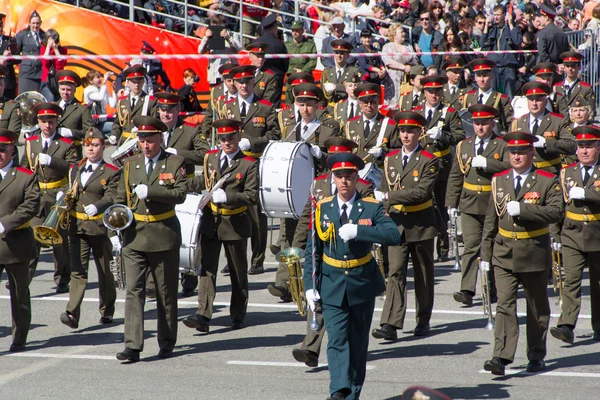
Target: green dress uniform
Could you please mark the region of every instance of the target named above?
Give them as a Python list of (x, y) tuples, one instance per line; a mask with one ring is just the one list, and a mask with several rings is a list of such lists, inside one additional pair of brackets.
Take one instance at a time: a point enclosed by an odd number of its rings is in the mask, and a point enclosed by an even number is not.
[(400, 111), (410, 111), (416, 108), (425, 104), (425, 96), (422, 90), (417, 93), (414, 89), (410, 91), (402, 94), (401, 95), (398, 101), (398, 106)]
[[(357, 143), (358, 147), (354, 152), (366, 162), (373, 162), (380, 167), (384, 160), (386, 151), (398, 147), (397, 133), (395, 120), (384, 115), (379, 112), (369, 121), (369, 132), (365, 132), (366, 124), (367, 120), (364, 114), (359, 114), (346, 122), (344, 133), (347, 138)], [(382, 147), (384, 150), (380, 158), (376, 158), (368, 153), (368, 150), (374, 147)]]
[[(70, 246), (71, 280), (68, 303), (66, 309), (67, 314), (72, 316), (75, 321), (67, 317), (70, 322), (77, 326), (88, 280), (89, 261), (92, 253), (98, 274), (99, 301), (99, 312), (103, 321), (112, 320), (115, 309), (116, 294), (114, 278), (110, 268), (110, 262), (113, 258), (112, 251), (112, 245), (102, 219), (104, 211), (113, 203), (120, 177), (120, 171), (115, 166), (106, 163), (102, 160), (94, 165), (85, 159), (78, 164), (74, 164), (69, 173), (70, 189), (75, 195), (74, 207), (71, 213), (69, 235)], [(97, 213), (91, 216), (86, 213), (84, 207), (88, 205), (96, 206)], [(98, 136), (103, 139), (103, 135), (98, 131)]]
[(331, 95), (327, 94), (326, 95), (330, 105), (332, 106), (337, 102), (343, 99), (347, 98), (347, 93), (344, 85), (342, 84), (346, 81), (351, 79), (355, 75), (361, 76), (360, 68), (356, 66), (346, 64), (343, 68), (339, 69), (335, 66), (323, 69), (321, 80), (321, 87), (324, 87), (324, 83), (332, 83), (337, 85), (334, 91)]
[(142, 91), (132, 108), (132, 95), (123, 96), (118, 99), (116, 108), (117, 110), (117, 120), (113, 125), (111, 135), (116, 136), (118, 146), (128, 139), (136, 136), (131, 132), (134, 127), (133, 118), (140, 116), (158, 116), (158, 103), (154, 97), (143, 92)]
[[(348, 221), (349, 224), (357, 224), (357, 238), (344, 242), (339, 236), (339, 229), (342, 227), (339, 196), (326, 197), (318, 203), (315, 220), (318, 233), (315, 238), (315, 265), (312, 260), (313, 246), (311, 240), (307, 242), (304, 269), (304, 285), (307, 290), (314, 289), (319, 291), (322, 301), (323, 315), (328, 336), (327, 354), (330, 376), (330, 394), (343, 390), (347, 394), (346, 399), (359, 399), (365, 378), (368, 344), (368, 334), (374, 310), (375, 299), (384, 289), (384, 280), (372, 255), (371, 250), (373, 242), (392, 246), (400, 243), (400, 236), (394, 223), (384, 215), (383, 204), (373, 198), (363, 197), (356, 191)], [(317, 286), (313, 288), (313, 268), (315, 270)]]
[[(590, 104), (595, 106), (595, 96), (590, 84), (577, 79), (569, 85), (565, 80), (554, 84), (552, 92), (557, 94), (560, 101), (558, 104), (559, 111), (565, 118), (569, 119), (569, 108), (572, 107), (576, 100), (582, 98), (586, 100)], [(592, 110), (591, 119), (595, 114), (595, 108), (592, 106)]]
[[(224, 102), (236, 96), (238, 94), (233, 94), (229, 92), (225, 83), (220, 83), (210, 89), (208, 105), (202, 125), (202, 132), (208, 141), (210, 139), (209, 146), (216, 145), (212, 142), (217, 138), (212, 136), (212, 127), (211, 125), (213, 121), (219, 118), (220, 112)], [(225, 63), (219, 67), (219, 72), (224, 80), (232, 78), (229, 74), (230, 70), (239, 65), (236, 63)]]
[(334, 104), (333, 110), (333, 115), (334, 119), (338, 122), (341, 127), (345, 127), (348, 120), (354, 118), (360, 114), (360, 109), (357, 99), (349, 100), (350, 99), (344, 99)]
[(448, 83), (444, 84), (443, 91), (443, 97), (442, 102), (449, 107), (454, 107), (452, 108), (458, 109), (462, 107), (462, 102), (464, 97), (469, 90), (468, 89), (461, 79), (458, 85), (452, 86)]
[(200, 126), (196, 124), (185, 122), (180, 118), (173, 129), (168, 132), (168, 138), (165, 145), (166, 148), (173, 148), (177, 151), (177, 155), (183, 157), (185, 161), (186, 175), (188, 179), (192, 179), (195, 174), (195, 165), (202, 165), (205, 156), (209, 148), (207, 140), (201, 132)]
[[(0, 129), (7, 129), (13, 132), (17, 135), (15, 142), (19, 140), (22, 127), (22, 120), (20, 114), (19, 105), (13, 101), (3, 96), (0, 99)], [(15, 164), (19, 164), (19, 156), (16, 144), (13, 151), (13, 160)], [(0, 77), (2, 72), (0, 67)]]
[[(506, 95), (492, 89), (487, 99), (483, 104), (494, 107), (495, 109), (499, 110), (500, 114), (498, 121), (500, 131), (508, 131), (513, 121), (514, 111), (511, 103), (511, 99)], [(469, 108), (470, 106), (478, 104), (479, 96), (482, 94), (481, 89), (475, 89), (467, 92), (462, 99), (462, 108)]]
[(281, 99), (276, 97), (282, 93), (283, 83), (278, 77), (275, 72), (269, 69), (261, 69), (256, 72), (254, 83), (254, 95), (266, 100), (274, 104), (279, 104), (280, 100)]
[[(31, 307), (29, 285), (30, 280), (28, 267), (31, 260), (37, 257), (37, 249), (29, 221), (37, 215), (40, 203), (40, 196), (38, 183), (36, 177), (30, 170), (17, 166), (13, 161), (0, 183), (0, 223), (5, 231), (0, 241), (0, 270), (6, 270), (10, 287), (10, 300), (12, 320), (12, 340), (11, 351), (17, 351), (22, 350), (26, 343), (31, 320)], [(10, 141), (16, 141), (17, 135), (11, 131)], [(7, 137), (6, 131), (0, 133), (1, 137)]]
[[(73, 100), (65, 106), (63, 114), (59, 122), (58, 129), (63, 128), (67, 128), (71, 130), (73, 142), (78, 154), (79, 158), (81, 158), (82, 150), (81, 141), (90, 128), (94, 127), (94, 123), (91, 114), (90, 108), (82, 104), (74, 98)], [(56, 103), (60, 105), (60, 101)]]
[[(303, 36), (299, 43), (292, 39), (288, 40), (285, 45), (289, 54), (317, 54), (316, 47), (314, 40)], [(290, 58), (289, 63), (288, 74), (294, 74), (298, 69), (302, 72), (312, 73), (317, 64), (317, 58)]]

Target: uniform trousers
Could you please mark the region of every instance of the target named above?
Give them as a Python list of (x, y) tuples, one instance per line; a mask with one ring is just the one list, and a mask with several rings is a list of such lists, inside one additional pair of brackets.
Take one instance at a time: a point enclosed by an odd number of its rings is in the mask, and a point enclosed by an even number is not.
[(441, 180), (438, 178), (434, 185), (433, 194), (443, 223), (438, 227), (439, 231), (438, 239), (436, 247), (438, 257), (443, 256), (447, 256), (449, 251), (449, 239), (447, 231), (449, 217), (447, 212), (445, 200), (448, 182), (447, 180)]
[(260, 204), (248, 206), (249, 213), (250, 213), (252, 229), (251, 234), (251, 245), (252, 251), (251, 266), (263, 266), (265, 255), (267, 240), (268, 223), (266, 215), (262, 211)]
[(29, 284), (29, 272), (28, 267), (29, 263), (26, 261), (18, 263), (0, 265), (0, 275), (3, 269), (7, 272), (10, 289), (11, 320), (12, 322), (12, 338), (13, 344), (26, 344), (28, 332), (30, 327), (31, 319), (31, 306)]
[(317, 331), (313, 331), (310, 327), (312, 320), (313, 316), (313, 312), (308, 307), (306, 330), (306, 335), (302, 347), (303, 348), (317, 354), (317, 356), (320, 355), (320, 351), (325, 331), (322, 309), (318, 306), (316, 313), (316, 320), (319, 325), (319, 329)]
[[(462, 275), (461, 282), (461, 290), (476, 293), (479, 267), (477, 259), (480, 255), (480, 250), (482, 239), (482, 235), (485, 218), (485, 215), (468, 214), (463, 212), (461, 215), (461, 219), (464, 247), (461, 263), (461, 271)], [(488, 275), (492, 294), (495, 294), (495, 288), (494, 273)]]
[[(52, 247), (54, 262), (54, 276), (53, 278), (56, 285), (61, 284), (68, 285), (71, 278), (70, 255), (68, 236), (68, 231), (59, 227), (58, 232), (62, 239), (62, 245)], [(37, 249), (36, 251), (37, 257), (29, 263), (30, 279), (33, 279), (38, 266), (40, 252), (42, 246), (37, 240), (35, 244)], [(35, 217), (31, 221), (32, 226), (42, 225), (45, 220)]]

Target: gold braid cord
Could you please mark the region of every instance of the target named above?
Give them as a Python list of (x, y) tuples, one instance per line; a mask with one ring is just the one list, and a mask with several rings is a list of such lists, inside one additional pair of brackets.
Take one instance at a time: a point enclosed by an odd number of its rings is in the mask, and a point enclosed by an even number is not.
[(125, 166), (124, 171), (125, 186), (126, 194), (127, 205), (130, 209), (134, 210), (133, 209), (137, 208), (138, 203), (140, 198), (136, 198), (132, 205), (132, 196), (133, 196), (129, 182), (130, 168), (130, 162), (127, 162)]
[(205, 187), (207, 191), (211, 190), (215, 182), (216, 176), (216, 170), (213, 171), (212, 174), (209, 174), (208, 169), (208, 160), (209, 156), (208, 152), (205, 156), (204, 163), (204, 171)]
[(507, 204), (510, 200), (510, 194), (506, 194), (506, 195), (503, 199), (498, 202), (496, 190), (496, 177), (493, 177), (491, 182), (492, 190), (492, 199), (493, 199), (497, 216), (501, 218), (505, 213)]
[(388, 158), (386, 157), (384, 161), (384, 171), (387, 183), (388, 183), (388, 187), (392, 190), (398, 190), (400, 179), (400, 174), (398, 173), (395, 180), (392, 182), (389, 176), (388, 165)]
[(122, 100), (119, 100), (119, 102), (117, 106), (117, 113), (119, 124), (123, 128), (128, 125), (129, 121), (130, 114), (129, 111), (125, 110), (125, 112), (121, 112), (121, 104)]
[(460, 170), (465, 176), (467, 175), (470, 169), (471, 165), (472, 157), (468, 157), (467, 161), (463, 163), (461, 155), (461, 151), (463, 142), (462, 141), (457, 144), (456, 149), (456, 155)]
[(330, 248), (334, 245), (335, 247), (335, 242), (336, 238), (335, 229), (334, 223), (330, 223), (329, 227), (324, 231), (323, 230), (320, 222), (321, 220), (321, 211), (320, 204), (317, 204), (315, 211), (315, 219), (313, 223), (315, 224), (316, 231), (321, 241), (329, 244)]
[(564, 200), (566, 204), (569, 204), (571, 201), (570, 196), (569, 198), (568, 190), (566, 186), (565, 177), (565, 169), (561, 169), (560, 174), (560, 183), (562, 187)]

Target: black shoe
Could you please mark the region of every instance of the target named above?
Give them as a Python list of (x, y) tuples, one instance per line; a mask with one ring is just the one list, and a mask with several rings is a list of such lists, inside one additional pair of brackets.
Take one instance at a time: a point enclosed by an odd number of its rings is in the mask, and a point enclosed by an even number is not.
[(530, 373), (534, 373), (541, 372), (545, 370), (545, 362), (542, 360), (530, 360), (527, 366), (526, 370)]
[(224, 274), (228, 274), (230, 273), (228, 265), (226, 264), (220, 272)]
[(105, 317), (101, 317), (99, 321), (101, 325), (102, 324), (104, 325), (108, 324), (111, 324), (113, 321), (113, 317), (111, 316), (107, 316)]
[(68, 326), (73, 329), (77, 329), (78, 327), (78, 322), (76, 318), (71, 314), (67, 312), (63, 312), (60, 316), (60, 321), (64, 324)]
[(270, 247), (271, 254), (275, 256), (276, 255), (280, 252), (281, 249), (280, 246), (272, 245)]
[(22, 344), (12, 343), (9, 349), (10, 352), (19, 352), (24, 351), (26, 346), (25, 344)]
[(494, 357), (490, 360), (485, 361), (484, 366), (484, 370), (490, 372), (494, 375), (498, 375), (503, 376), (505, 375), (505, 365), (507, 365), (507, 363), (502, 359), (498, 357)]
[(242, 321), (233, 321), (231, 327), (232, 330), (238, 330), (244, 328), (244, 325)]
[(274, 296), (275, 297), (279, 297), (282, 301), (287, 302), (291, 302), (292, 298), (290, 293), (286, 288), (282, 286), (278, 286), (270, 284), (267, 288), (270, 294)]
[(600, 341), (600, 330), (594, 330), (594, 332), (592, 338), (595, 341)]
[(264, 273), (264, 268), (261, 264), (261, 266), (252, 266), (248, 272), (248, 275), (256, 275)]
[(566, 343), (571, 344), (575, 343), (574, 342), (574, 336), (573, 329), (567, 326), (564, 325), (556, 327), (552, 327), (550, 330), (551, 335), (555, 338), (561, 340)]
[(417, 325), (414, 330), (414, 336), (420, 336), (418, 337), (426, 336), (429, 334), (430, 330), (430, 325), (428, 324), (426, 325)]
[(294, 359), (299, 362), (305, 363), (306, 366), (314, 368), (318, 366), (318, 360), (319, 356), (314, 352), (305, 349), (295, 348), (292, 352)]
[(341, 391), (337, 391), (339, 392), (336, 392), (329, 397), (328, 400), (344, 400), (346, 399), (346, 395)]
[(69, 285), (64, 283), (59, 283), (56, 288), (56, 291), (54, 291), (58, 294), (64, 293), (68, 293), (69, 291)]
[(191, 290), (184, 289), (181, 294), (181, 298), (185, 298), (194, 296), (195, 292), (194, 289), (189, 289)]
[(140, 350), (136, 350), (126, 347), (123, 352), (118, 353), (116, 354), (116, 358), (121, 361), (126, 361), (135, 362), (139, 361), (140, 357)]
[(146, 298), (153, 300), (156, 300), (157, 297), (156, 292), (154, 289), (146, 289)]
[(200, 332), (207, 333), (209, 332), (209, 321), (211, 321), (204, 317), (201, 318), (203, 319), (198, 318), (195, 316), (188, 316), (183, 319), (183, 324), (187, 327), (195, 329)]
[(171, 349), (160, 349), (158, 356), (159, 358), (164, 359), (171, 358), (173, 355), (173, 350)]
[(5, 285), (5, 288), (8, 290), (10, 290), (10, 284), (8, 280)]
[(454, 300), (460, 303), (464, 304), (468, 306), (472, 306), (473, 304), (473, 295), (463, 290), (464, 291), (461, 291), (455, 292), (453, 296)]
[(449, 258), (447, 251), (446, 253), (442, 253), (438, 255), (438, 257), (437, 261), (440, 262), (446, 262), (450, 261), (450, 256)]
[(385, 324), (379, 328), (376, 328), (372, 330), (372, 336), (377, 339), (382, 339), (390, 341), (393, 340), (397, 340), (397, 330), (392, 325), (388, 324)]

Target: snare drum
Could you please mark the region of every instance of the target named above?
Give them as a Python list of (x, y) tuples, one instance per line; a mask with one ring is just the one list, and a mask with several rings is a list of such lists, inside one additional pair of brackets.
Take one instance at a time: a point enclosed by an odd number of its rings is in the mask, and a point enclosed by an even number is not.
[(359, 171), (359, 177), (372, 183), (373, 183), (375, 190), (379, 190), (383, 174), (382, 170), (374, 163), (367, 163), (363, 169)]
[(201, 195), (188, 193), (185, 202), (175, 206), (175, 211), (181, 225), (182, 241), (180, 248), (180, 272), (199, 276), (201, 268), (200, 259), (200, 246), (198, 242), (198, 236), (200, 225), (200, 221), (202, 213), (198, 206), (204, 195)]
[(267, 145), (260, 160), (260, 176), (259, 199), (263, 212), (272, 218), (291, 218), (298, 219), (302, 213), (310, 195), (310, 190), (314, 176), (314, 164), (309, 145), (303, 142), (272, 141)]
[(118, 167), (122, 167), (124, 164), (124, 160), (136, 154), (140, 151), (138, 144), (138, 138), (136, 137), (127, 141), (121, 145), (114, 151), (110, 157), (112, 164)]
[(463, 128), (465, 132), (465, 137), (468, 138), (474, 136), (474, 128), (472, 118), (472, 113), (469, 112), (468, 109), (464, 108), (465, 109), (460, 110), (458, 114), (461, 119)]

